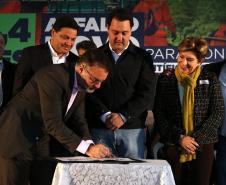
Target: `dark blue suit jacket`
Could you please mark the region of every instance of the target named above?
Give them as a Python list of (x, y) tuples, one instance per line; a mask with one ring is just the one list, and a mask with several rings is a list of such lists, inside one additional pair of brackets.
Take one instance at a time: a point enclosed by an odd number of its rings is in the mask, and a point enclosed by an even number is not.
[(103, 51), (109, 59), (110, 71), (107, 80), (102, 84), (101, 88), (97, 90), (93, 93), (88, 95), (87, 102), (87, 117), (89, 121), (89, 126), (93, 128), (106, 128), (104, 123), (100, 120), (100, 116), (105, 113), (109, 111), (117, 113), (121, 113), (127, 120), (125, 124), (120, 128), (125, 129), (131, 129), (144, 128), (147, 111), (153, 104), (155, 89), (156, 77), (154, 73), (153, 61), (149, 53), (142, 49), (134, 45), (130, 42), (129, 46), (122, 54), (115, 63), (108, 43), (99, 48), (99, 49)]

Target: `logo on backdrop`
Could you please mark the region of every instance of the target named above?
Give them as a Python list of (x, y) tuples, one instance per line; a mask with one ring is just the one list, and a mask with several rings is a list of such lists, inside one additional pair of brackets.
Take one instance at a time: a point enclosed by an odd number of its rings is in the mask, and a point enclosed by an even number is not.
[(10, 61), (10, 62), (15, 63), (18, 61), (21, 54), (21, 52), (24, 47), (33, 46), (35, 43), (35, 14), (0, 14), (0, 21), (5, 23), (4, 24), (0, 24), (0, 30), (6, 37), (7, 43), (5, 47), (4, 58), (5, 58)]
[[(153, 59), (156, 73), (160, 73), (163, 72), (164, 69), (169, 68), (175, 68), (176, 64), (177, 66), (176, 59), (177, 61), (178, 52), (177, 47), (173, 46), (153, 46), (151, 47), (144, 47), (144, 49), (148, 52), (149, 52)], [(208, 63), (220, 61), (226, 58), (226, 48), (224, 47), (218, 46), (216, 47), (209, 47), (209, 51), (208, 54), (205, 59), (204, 64), (203, 62), (204, 65)]]
[[(56, 19), (57, 14), (42, 14), (41, 26), (38, 21), (36, 25), (36, 14), (0, 14), (0, 20), (5, 22), (4, 24), (0, 24), (0, 28), (1, 32), (5, 35), (7, 40), (7, 44), (5, 48), (4, 57), (14, 63), (18, 62), (22, 49), (26, 47), (35, 45), (35, 39), (37, 36), (41, 38), (41, 43), (44, 43), (49, 40), (50, 36), (50, 31)], [(133, 31), (131, 39), (134, 44), (148, 51), (154, 60), (155, 70), (158, 74), (166, 68), (171, 68), (175, 67), (178, 53), (176, 47), (171, 45), (161, 46), (156, 45), (148, 46), (144, 46), (145, 31), (144, 24), (144, 13), (133, 13), (134, 20), (134, 24)], [(77, 43), (83, 40), (92, 40), (98, 47), (106, 43), (107, 41), (106, 14), (98, 13), (91, 13), (89, 14), (69, 14), (74, 18), (81, 28), (74, 47), (73, 46), (72, 52), (76, 53), (76, 43)], [(216, 62), (220, 61), (226, 58), (226, 48), (223, 46), (215, 44), (210, 47), (208, 56), (206, 58), (205, 63)], [(37, 33), (41, 32), (41, 37)]]
[[(108, 38), (107, 37), (106, 16), (106, 14), (98, 13), (85, 14), (79, 13), (81, 14), (69, 14), (73, 17), (80, 27), (79, 33), (77, 39), (76, 37), (76, 42), (73, 48), (72, 47), (72, 52), (77, 53), (76, 48), (76, 44), (84, 40), (92, 40), (97, 46), (98, 47), (106, 43)], [(136, 45), (140, 47), (144, 46), (143, 45), (143, 41), (144, 35), (143, 31), (144, 29), (143, 24), (141, 20), (143, 19), (143, 14), (134, 14), (134, 25), (132, 29), (133, 33), (132, 34), (131, 41)], [(50, 31), (58, 15), (56, 14), (43, 14), (42, 19), (42, 29), (41, 42), (44, 43), (49, 40), (50, 36)]]
[[(174, 68), (176, 64), (177, 54), (178, 56), (177, 48), (174, 46), (144, 46), (144, 24), (143, 22), (144, 18), (144, 14), (140, 13), (133, 13), (134, 21), (134, 25), (131, 40), (134, 44), (144, 49), (149, 52), (153, 59), (154, 60), (155, 70), (158, 74), (167, 68)], [(70, 14), (76, 21), (80, 27), (79, 33), (74, 46), (71, 51), (77, 54), (76, 48), (76, 44), (84, 40), (91, 40), (99, 47), (107, 42), (106, 14), (99, 13), (82, 14)], [(58, 14), (43, 14), (42, 19), (42, 28), (41, 43), (44, 43), (50, 39), (50, 32)], [(222, 60), (226, 57), (226, 52), (224, 47), (210, 47), (208, 56), (206, 58), (205, 63), (215, 62)]]

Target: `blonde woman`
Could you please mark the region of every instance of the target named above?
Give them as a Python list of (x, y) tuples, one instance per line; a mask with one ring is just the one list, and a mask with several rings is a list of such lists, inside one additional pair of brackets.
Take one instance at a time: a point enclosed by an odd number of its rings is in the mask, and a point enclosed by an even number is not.
[(164, 153), (166, 158), (171, 165), (177, 185), (209, 185), (209, 181), (214, 157), (214, 150), (213, 145), (218, 139), (217, 131), (223, 118), (224, 110), (224, 104), (219, 83), (215, 74), (202, 69), (201, 65), (208, 51), (208, 45), (205, 39), (200, 38), (188, 37), (183, 40), (178, 47), (179, 53), (177, 60), (177, 68), (164, 71), (159, 77), (156, 91), (156, 95), (154, 111), (155, 120), (160, 133), (160, 138), (164, 145)]

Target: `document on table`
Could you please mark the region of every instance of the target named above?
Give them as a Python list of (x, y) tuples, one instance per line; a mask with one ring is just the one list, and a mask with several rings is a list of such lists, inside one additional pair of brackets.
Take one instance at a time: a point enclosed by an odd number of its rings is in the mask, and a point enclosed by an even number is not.
[(55, 158), (58, 162), (67, 163), (120, 163), (125, 164), (139, 162), (145, 162), (144, 160), (128, 158), (103, 158), (99, 159), (95, 158), (80, 156), (76, 156), (74, 157), (55, 157)]

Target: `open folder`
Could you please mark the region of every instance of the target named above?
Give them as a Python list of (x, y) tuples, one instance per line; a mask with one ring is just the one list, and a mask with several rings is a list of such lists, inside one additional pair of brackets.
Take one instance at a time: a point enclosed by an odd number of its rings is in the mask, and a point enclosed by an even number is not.
[(57, 157), (53, 158), (58, 162), (63, 163), (112, 163), (110, 164), (115, 163), (124, 164), (135, 163), (146, 162), (145, 160), (130, 158), (103, 158), (99, 159), (95, 158), (80, 156), (76, 156), (74, 157)]

